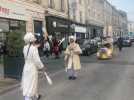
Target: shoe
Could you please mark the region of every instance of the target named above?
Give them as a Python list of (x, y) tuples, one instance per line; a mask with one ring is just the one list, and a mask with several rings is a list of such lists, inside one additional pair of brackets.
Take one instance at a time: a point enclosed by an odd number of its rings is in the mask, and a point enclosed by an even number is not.
[(42, 96), (40, 95), (38, 95), (37, 100), (40, 100)]
[(74, 78), (71, 76), (69, 76), (68, 79), (71, 80)]
[(78, 78), (74, 76), (73, 78), (72, 76), (72, 80), (76, 80)]

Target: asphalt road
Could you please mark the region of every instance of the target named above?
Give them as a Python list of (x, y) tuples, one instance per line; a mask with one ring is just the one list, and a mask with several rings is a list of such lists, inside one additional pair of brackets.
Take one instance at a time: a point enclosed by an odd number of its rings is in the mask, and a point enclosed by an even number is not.
[[(66, 74), (64, 70), (60, 70), (51, 76), (54, 82), (53, 86), (49, 86), (44, 79), (41, 79), (40, 86), (40, 92), (43, 96), (41, 100), (134, 100), (134, 47), (130, 47), (132, 48), (124, 48), (122, 52), (117, 52), (113, 58), (114, 59), (102, 61), (96, 59), (95, 55), (88, 57), (81, 57), (82, 65), (83, 69), (79, 72), (79, 76), (77, 80), (73, 81), (68, 80)], [(18, 89), (14, 89), (16, 90), (10, 91), (0, 96), (0, 100), (23, 100), (23, 98), (20, 90)]]

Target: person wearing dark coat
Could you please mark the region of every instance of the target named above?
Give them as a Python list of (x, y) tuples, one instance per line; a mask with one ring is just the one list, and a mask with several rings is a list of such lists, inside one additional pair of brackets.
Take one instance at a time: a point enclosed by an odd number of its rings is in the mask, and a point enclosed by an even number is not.
[(117, 45), (119, 49), (119, 51), (122, 51), (123, 44), (123, 40), (122, 37), (119, 37), (117, 43)]

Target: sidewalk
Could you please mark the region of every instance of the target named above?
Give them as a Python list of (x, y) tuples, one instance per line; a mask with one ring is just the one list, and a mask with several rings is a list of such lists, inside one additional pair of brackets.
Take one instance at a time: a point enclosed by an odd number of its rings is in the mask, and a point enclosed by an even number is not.
[(14, 79), (4, 78), (0, 78), (0, 95), (15, 88), (19, 86), (19, 81), (18, 81)]
[(59, 58), (60, 59), (55, 59), (55, 57), (54, 56), (50, 56), (49, 58), (42, 57), (41, 60), (43, 61), (44, 65), (46, 65), (47, 68), (50, 73), (53, 73), (58, 71), (64, 68), (65, 68), (64, 63), (64, 56), (62, 53)]

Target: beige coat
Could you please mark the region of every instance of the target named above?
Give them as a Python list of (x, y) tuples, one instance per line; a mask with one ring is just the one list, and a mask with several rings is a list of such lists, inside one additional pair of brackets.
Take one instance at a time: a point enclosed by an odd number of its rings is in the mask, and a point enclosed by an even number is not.
[(80, 59), (79, 55), (83, 52), (82, 51), (79, 46), (78, 44), (74, 43), (73, 49), (69, 49), (71, 48), (71, 45), (68, 46), (65, 52), (65, 61), (67, 64), (67, 69), (71, 69), (73, 66), (74, 70), (80, 70), (81, 68)]

